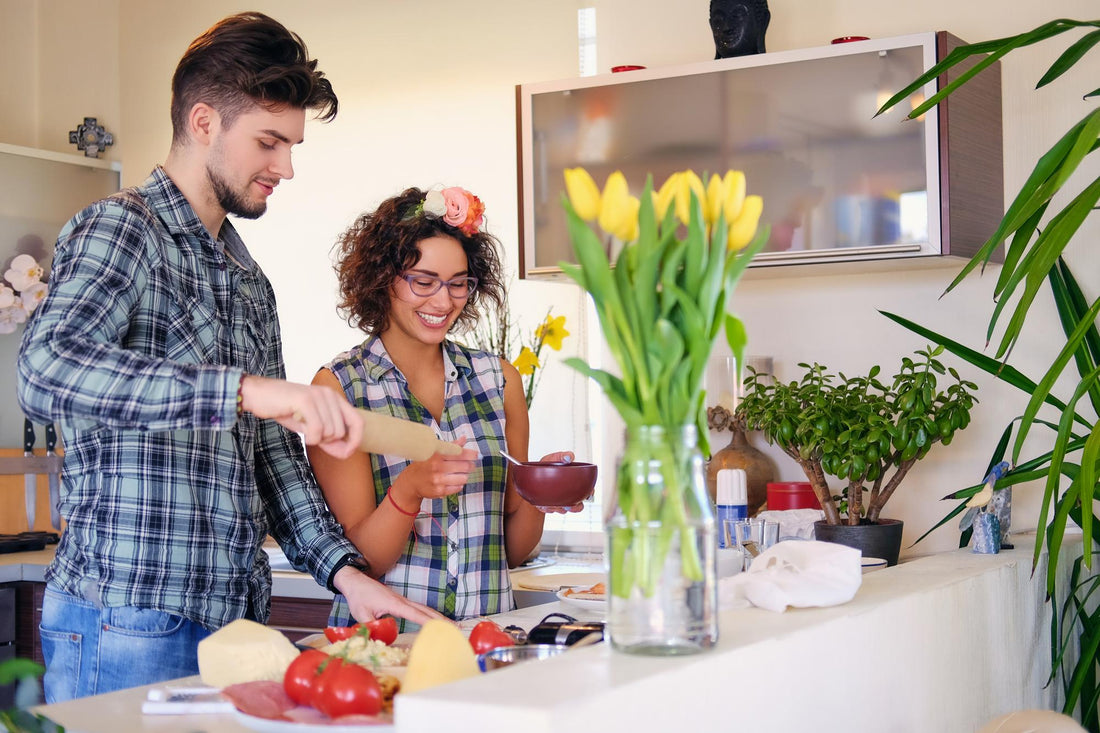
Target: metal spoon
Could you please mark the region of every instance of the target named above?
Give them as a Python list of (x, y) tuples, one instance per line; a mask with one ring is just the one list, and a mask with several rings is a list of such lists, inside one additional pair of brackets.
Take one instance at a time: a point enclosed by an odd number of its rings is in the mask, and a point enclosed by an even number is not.
[(516, 459), (509, 454), (503, 449), (500, 449), (499, 452), (509, 461), (515, 465), (522, 466), (523, 464), (522, 462)]

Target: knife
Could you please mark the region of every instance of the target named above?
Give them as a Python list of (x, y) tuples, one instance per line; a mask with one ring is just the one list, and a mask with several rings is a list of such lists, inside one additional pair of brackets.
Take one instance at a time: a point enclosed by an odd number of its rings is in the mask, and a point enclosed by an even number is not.
[[(33, 530), (36, 518), (37, 486), (37, 474), (29, 469), (24, 473), (25, 495), (25, 508), (29, 530)], [(24, 418), (24, 436), (23, 445), (25, 458), (33, 456), (33, 449), (35, 441), (34, 427), (30, 420)]]
[[(60, 472), (48, 469), (48, 479), (51, 527), (60, 530), (59, 495)], [(56, 456), (56, 451), (57, 437), (54, 424), (51, 422), (46, 424), (45, 429), (46, 452), (47, 456)]]

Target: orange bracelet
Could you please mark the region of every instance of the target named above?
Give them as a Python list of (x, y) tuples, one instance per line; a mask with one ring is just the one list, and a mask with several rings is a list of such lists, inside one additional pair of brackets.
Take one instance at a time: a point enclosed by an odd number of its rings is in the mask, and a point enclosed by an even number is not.
[(417, 511), (411, 512), (406, 511), (399, 506), (393, 498), (391, 493), (387, 491), (387, 497), (392, 506), (400, 513), (408, 517), (417, 517), (419, 514), (419, 507)]

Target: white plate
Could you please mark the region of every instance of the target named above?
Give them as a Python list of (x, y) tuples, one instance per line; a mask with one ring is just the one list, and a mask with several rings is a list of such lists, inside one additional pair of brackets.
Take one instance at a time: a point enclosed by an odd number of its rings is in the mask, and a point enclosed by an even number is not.
[(244, 713), (239, 710), (233, 710), (237, 720), (243, 726), (260, 733), (394, 733), (395, 729), (394, 724), (360, 725), (337, 725), (305, 723), (285, 720), (277, 720), (262, 718)]
[(863, 557), (861, 561), (862, 563), (862, 572), (867, 573), (887, 567), (887, 561), (881, 558), (867, 557)]
[(575, 595), (565, 595), (566, 588), (556, 593), (557, 598), (564, 603), (579, 608), (596, 611), (601, 611), (606, 610), (607, 606), (606, 596), (597, 596), (593, 594), (589, 594), (579, 597)]

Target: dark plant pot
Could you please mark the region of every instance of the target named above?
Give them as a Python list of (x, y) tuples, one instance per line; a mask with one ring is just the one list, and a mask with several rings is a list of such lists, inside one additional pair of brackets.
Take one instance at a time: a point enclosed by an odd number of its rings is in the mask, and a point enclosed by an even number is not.
[(885, 559), (889, 567), (897, 564), (902, 541), (903, 521), (881, 518), (878, 523), (870, 523), (863, 519), (859, 525), (831, 525), (822, 520), (815, 523), (815, 539), (822, 541), (832, 542), (861, 550), (864, 557), (875, 557)]

